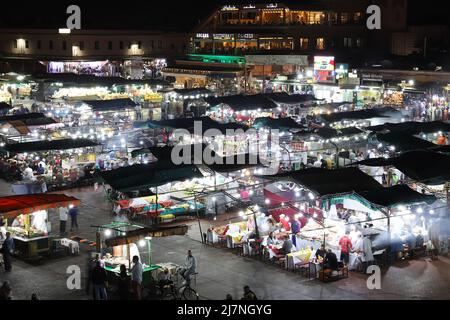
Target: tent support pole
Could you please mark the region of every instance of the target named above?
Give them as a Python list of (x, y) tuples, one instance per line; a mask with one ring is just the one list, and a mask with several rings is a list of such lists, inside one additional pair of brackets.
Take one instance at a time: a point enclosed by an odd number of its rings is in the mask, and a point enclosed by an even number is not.
[(205, 243), (205, 239), (204, 239), (202, 230), (198, 207), (197, 204), (197, 197), (195, 193), (194, 194), (194, 202), (197, 218), (198, 224), (199, 226), (199, 230), (201, 238), (202, 243)]

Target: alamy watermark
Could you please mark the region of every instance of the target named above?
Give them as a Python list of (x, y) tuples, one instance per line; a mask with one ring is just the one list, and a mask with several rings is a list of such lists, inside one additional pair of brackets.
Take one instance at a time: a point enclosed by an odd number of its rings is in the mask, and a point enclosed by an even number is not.
[(67, 7), (66, 12), (66, 13), (71, 15), (66, 19), (66, 25), (67, 29), (73, 30), (74, 29), (81, 29), (81, 8), (77, 5), (71, 5)]
[[(274, 129), (269, 131), (258, 130), (251, 128), (245, 131), (242, 129), (226, 129), (224, 133), (218, 129), (212, 128), (203, 131), (203, 126), (201, 121), (194, 121), (194, 129), (192, 133), (186, 129), (176, 129), (173, 133), (173, 140), (175, 144), (171, 154), (171, 160), (175, 165), (188, 164), (202, 164), (211, 165), (216, 164), (239, 165), (260, 165), (275, 169), (279, 167), (280, 152), (281, 150), (279, 139), (280, 135), (279, 130)], [(202, 144), (192, 144), (192, 136), (199, 138)], [(235, 140), (241, 140), (239, 147)]]

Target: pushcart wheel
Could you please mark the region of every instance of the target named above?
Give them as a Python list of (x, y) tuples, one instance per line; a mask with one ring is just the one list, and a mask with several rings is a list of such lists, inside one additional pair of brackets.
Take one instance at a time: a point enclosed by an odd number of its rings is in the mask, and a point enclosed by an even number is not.
[(199, 297), (196, 291), (193, 289), (189, 287), (183, 291), (183, 296), (185, 300), (199, 300)]
[(170, 293), (165, 293), (167, 294), (163, 295), (162, 300), (176, 300), (176, 296), (172, 293), (168, 292)]

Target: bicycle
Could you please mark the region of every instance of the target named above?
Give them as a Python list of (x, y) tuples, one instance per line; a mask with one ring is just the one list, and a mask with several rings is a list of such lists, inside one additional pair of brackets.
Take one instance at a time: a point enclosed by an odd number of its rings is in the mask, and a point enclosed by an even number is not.
[(184, 284), (180, 287), (176, 287), (179, 281), (179, 277), (181, 277), (180, 273), (178, 268), (177, 273), (177, 284), (173, 282), (168, 283), (163, 285), (158, 285), (157, 288), (159, 290), (158, 295), (161, 300), (199, 300), (199, 296), (195, 290), (191, 286), (192, 277), (194, 277), (194, 281), (196, 282), (196, 278), (197, 272), (190, 275), (190, 279)]

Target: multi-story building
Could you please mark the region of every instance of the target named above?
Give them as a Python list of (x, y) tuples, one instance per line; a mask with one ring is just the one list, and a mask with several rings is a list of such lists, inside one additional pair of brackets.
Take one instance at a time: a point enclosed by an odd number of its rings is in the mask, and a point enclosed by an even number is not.
[[(191, 50), (196, 53), (231, 54), (237, 55), (255, 53), (291, 53), (332, 52), (371, 49), (389, 53), (391, 49), (391, 36), (393, 32), (402, 32), (407, 30), (407, 0), (312, 0), (302, 2), (297, 5), (287, 5), (280, 3), (244, 5), (226, 5), (218, 9), (196, 28), (191, 39)], [(381, 30), (369, 30), (366, 25), (367, 17), (366, 10), (372, 4), (380, 5), (381, 12)]]
[(136, 58), (169, 58), (183, 54), (187, 47), (187, 39), (186, 34), (136, 30), (72, 30), (69, 34), (67, 29), (0, 29), (0, 59), (3, 69), (13, 68), (25, 71), (32, 71), (36, 66), (35, 61), (88, 61), (109, 59), (119, 61)]

